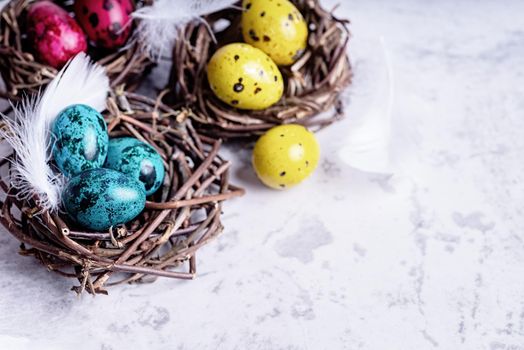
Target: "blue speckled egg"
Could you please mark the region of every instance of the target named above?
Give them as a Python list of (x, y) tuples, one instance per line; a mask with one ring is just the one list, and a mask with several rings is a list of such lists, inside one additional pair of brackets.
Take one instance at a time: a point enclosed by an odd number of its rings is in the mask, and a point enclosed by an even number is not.
[(135, 138), (127, 137), (122, 138), (116, 138), (109, 141), (108, 155), (106, 160), (105, 167), (119, 171), (140, 181), (144, 184), (146, 192), (148, 196), (156, 192), (163, 182), (165, 174), (165, 171), (162, 159), (158, 152), (152, 146), (141, 141)]
[(109, 138), (107, 130), (107, 126), (101, 114), (94, 109), (88, 106), (79, 104), (70, 106), (65, 109), (59, 114), (54, 123), (53, 130), (55, 141), (53, 152), (54, 161), (62, 173), (69, 177), (73, 176), (81, 172), (89, 169), (100, 168), (104, 164), (107, 154)]
[(112, 226), (127, 223), (141, 213), (145, 206), (146, 196), (143, 185), (132, 178), (120, 172), (110, 169), (99, 168), (85, 171), (72, 178), (67, 185), (62, 195), (63, 206), (71, 219), (87, 229), (97, 231), (107, 230)]

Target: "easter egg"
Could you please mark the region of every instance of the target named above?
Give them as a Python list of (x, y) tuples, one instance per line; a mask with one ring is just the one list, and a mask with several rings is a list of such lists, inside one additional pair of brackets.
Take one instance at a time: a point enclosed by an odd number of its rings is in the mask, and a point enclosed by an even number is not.
[(255, 110), (265, 109), (279, 101), (283, 93), (284, 87), (282, 76), (277, 66), (267, 55), (260, 50), (244, 43), (235, 43), (224, 46), (215, 52), (208, 64), (208, 79), (211, 89), (219, 99), (231, 106), (242, 109)]
[(87, 49), (87, 41), (84, 33), (76, 21), (62, 8), (49, 1), (39, 1), (29, 7), (27, 15), (27, 28), (28, 40), (33, 51), (38, 61), (58, 69), (62, 67), (66, 62), (80, 52), (85, 52)]
[(156, 192), (163, 182), (165, 174), (165, 168), (161, 157), (157, 151), (150, 145), (143, 142), (137, 139), (128, 137), (116, 138), (109, 141), (108, 153), (105, 165), (105, 167), (119, 171), (143, 183), (146, 193), (148, 196)]
[(72, 178), (67, 185), (62, 195), (62, 200), (64, 208), (71, 219), (85, 228), (91, 230), (106, 230), (113, 226), (129, 222), (142, 212), (145, 206), (146, 198), (145, 192), (142, 184), (127, 175), (111, 169), (100, 168), (88, 170)]
[(266, 185), (272, 188), (279, 189), (284, 189), (292, 187), (298, 184), (312, 174), (318, 164), (320, 153), (319, 146), (314, 134), (302, 126), (298, 125), (283, 125), (272, 128), (261, 137), (256, 143), (253, 153), (252, 161), (255, 170), (260, 180)]
[(53, 126), (54, 145), (53, 150), (53, 157), (56, 165), (63, 174), (69, 177), (89, 169), (100, 168), (104, 163), (107, 155), (109, 138), (108, 137), (107, 126), (101, 114), (94, 109), (88, 106), (79, 104), (68, 107), (61, 112), (56, 119)]
[(243, 10), (241, 22), (243, 37), (246, 42), (260, 49), (270, 56), (277, 65), (289, 65), (295, 62), (302, 54), (307, 46), (308, 30), (307, 24), (299, 10), (289, 0), (243, 0)]
[(131, 33), (132, 27), (132, 20), (130, 15), (134, 10), (134, 5), (132, 0), (76, 0), (74, 4), (74, 9), (76, 17), (89, 38), (96, 46), (108, 49), (114, 49), (123, 46), (127, 41)]

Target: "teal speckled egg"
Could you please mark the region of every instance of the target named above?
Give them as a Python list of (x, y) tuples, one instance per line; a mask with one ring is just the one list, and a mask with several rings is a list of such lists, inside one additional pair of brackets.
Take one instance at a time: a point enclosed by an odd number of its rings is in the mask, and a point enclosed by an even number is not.
[(143, 183), (148, 196), (156, 192), (163, 182), (165, 174), (165, 171), (162, 159), (158, 152), (152, 146), (132, 137), (125, 137), (123, 138), (116, 138), (109, 141), (108, 155), (106, 160), (105, 167), (119, 171)]
[(111, 169), (100, 168), (88, 170), (72, 178), (67, 185), (62, 196), (63, 205), (70, 218), (86, 229), (98, 231), (106, 230), (113, 226), (129, 222), (142, 212), (145, 206), (146, 198), (144, 187), (141, 183), (122, 173)]
[(108, 145), (109, 139), (107, 130), (107, 126), (101, 114), (94, 109), (88, 106), (79, 104), (70, 106), (65, 109), (59, 114), (54, 123), (53, 130), (55, 141), (53, 152), (54, 160), (57, 166), (64, 175), (70, 177), (89, 169), (99, 168), (103, 165), (107, 155)]

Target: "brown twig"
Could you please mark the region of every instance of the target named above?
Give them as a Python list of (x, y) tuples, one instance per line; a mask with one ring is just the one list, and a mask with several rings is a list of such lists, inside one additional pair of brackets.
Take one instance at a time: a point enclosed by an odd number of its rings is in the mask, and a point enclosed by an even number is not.
[[(352, 72), (347, 53), (348, 40), (350, 36), (348, 28), (349, 21), (336, 18), (332, 13), (322, 8), (319, 0), (291, 0), (304, 16), (310, 27), (310, 32), (307, 48), (299, 60), (289, 67), (280, 67), (286, 84), (284, 96), (279, 103), (263, 111), (246, 111), (235, 109), (217, 99), (209, 87), (206, 76), (206, 66), (210, 57), (218, 47), (231, 42), (243, 42), (240, 28), (241, 4), (215, 13), (206, 17), (207, 23), (196, 21), (189, 23), (181, 33), (183, 39), (176, 42), (173, 49), (173, 61), (169, 85), (174, 93), (164, 99), (174, 106), (184, 105), (192, 108), (193, 112), (190, 116), (194, 121), (200, 132), (216, 137), (227, 138), (252, 138), (279, 124), (298, 123), (317, 129), (324, 127), (340, 119), (343, 114), (340, 99), (341, 91), (351, 83)], [(230, 25), (221, 31), (212, 33), (219, 43), (216, 45), (208, 29), (221, 19), (230, 19)], [(333, 109), (337, 107), (332, 115), (317, 121), (319, 114)]]
[[(27, 8), (32, 2), (28, 0), (11, 0), (0, 13), (0, 72), (6, 84), (6, 91), (0, 92), (0, 96), (8, 98), (14, 101), (19, 100), (23, 93), (31, 94), (37, 92), (48, 84), (58, 73), (57, 69), (38, 62), (32, 53), (25, 51), (27, 47), (22, 26)], [(153, 65), (151, 60), (141, 48), (139, 40), (134, 40), (124, 49), (108, 54), (91, 46), (88, 51), (91, 57), (96, 57), (98, 63), (105, 67), (113, 88), (124, 83), (128, 90), (135, 86)]]
[[(18, 199), (16, 189), (10, 186), (7, 176), (0, 179), (1, 209), (0, 223), (23, 244), (21, 254), (34, 256), (49, 269), (61, 275), (78, 279), (79, 285), (73, 288), (77, 293), (107, 294), (106, 287), (120, 283), (138, 281), (147, 276), (191, 279), (195, 277), (196, 269), (195, 252), (222, 231), (220, 219), (222, 201), (242, 195), (244, 190), (229, 184), (229, 163), (219, 156), (220, 142), (207, 137), (201, 138), (187, 118), (180, 123), (176, 120), (181, 111), (175, 111), (154, 99), (120, 91), (109, 96), (106, 118), (110, 125), (110, 136), (136, 135), (155, 147), (165, 161), (166, 175), (165, 185), (149, 199), (146, 208), (139, 217), (124, 226), (115, 227), (106, 232), (86, 232), (69, 222), (62, 214), (43, 211), (37, 205), (36, 198), (25, 200)], [(16, 159), (16, 154), (0, 161), (1, 174), (9, 174), (10, 160)], [(128, 106), (122, 111), (121, 106)]]

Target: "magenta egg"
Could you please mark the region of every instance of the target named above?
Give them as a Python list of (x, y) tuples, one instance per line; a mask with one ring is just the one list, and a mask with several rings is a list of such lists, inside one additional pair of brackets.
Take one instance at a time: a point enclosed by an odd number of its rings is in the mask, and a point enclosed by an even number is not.
[(40, 1), (31, 6), (28, 11), (27, 18), (27, 27), (28, 39), (35, 55), (38, 61), (58, 69), (62, 67), (66, 62), (80, 52), (85, 52), (87, 49), (87, 41), (84, 33), (76, 21), (62, 8), (49, 1)]
[(75, 0), (74, 9), (77, 19), (89, 38), (95, 46), (110, 49), (115, 49), (125, 45), (131, 33), (132, 27), (132, 20), (130, 15), (134, 10), (134, 3), (130, 0)]

